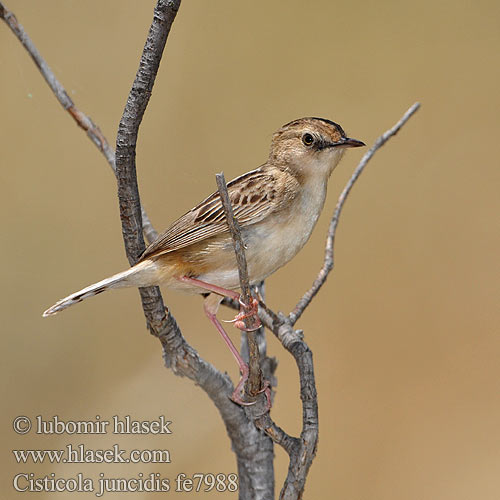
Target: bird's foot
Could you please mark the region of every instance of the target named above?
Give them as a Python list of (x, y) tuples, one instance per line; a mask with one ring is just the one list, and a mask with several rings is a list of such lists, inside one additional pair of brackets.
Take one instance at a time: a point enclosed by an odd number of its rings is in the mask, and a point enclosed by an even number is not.
[[(240, 297), (239, 302), (241, 307), (240, 311), (236, 316), (233, 321), (235, 327), (243, 331), (255, 331), (261, 327), (261, 323), (260, 319), (258, 315), (258, 308), (259, 302), (256, 298), (251, 297), (249, 306), (242, 302)], [(252, 327), (246, 327), (244, 320), (248, 318), (252, 318)]]
[[(246, 364), (246, 369), (242, 370), (242, 375), (230, 399), (237, 404), (243, 406), (250, 406), (254, 405), (258, 401), (253, 401), (249, 402), (242, 399), (242, 390), (245, 384), (248, 379), (249, 373), (248, 367)], [(264, 392), (266, 397), (266, 402), (265, 411), (268, 412), (271, 408), (272, 404), (271, 399), (271, 386), (269, 380), (264, 380), (263, 383), (264, 386), (256, 393), (259, 394)]]

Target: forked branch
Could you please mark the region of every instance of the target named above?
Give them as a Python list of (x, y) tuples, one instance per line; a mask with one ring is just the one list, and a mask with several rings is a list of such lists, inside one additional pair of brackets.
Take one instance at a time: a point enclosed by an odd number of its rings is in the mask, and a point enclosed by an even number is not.
[[(31, 57), (37, 67), (60, 104), (71, 116), (79, 127), (83, 129), (92, 142), (104, 156), (116, 176), (115, 157), (114, 150), (110, 147), (106, 138), (97, 125), (83, 112), (79, 110), (36, 47), (31, 39), (23, 27), (18, 21), (15, 15), (4, 6), (3, 2), (0, 1), (0, 16), (18, 39)], [(144, 232), (147, 242), (151, 242), (156, 239), (157, 233), (153, 227), (145, 210), (141, 206)]]
[(332, 218), (328, 230), (325, 252), (324, 263), (311, 287), (302, 297), (289, 315), (289, 319), (292, 326), (295, 324), (323, 285), (334, 266), (334, 241), (340, 215), (345, 202), (354, 184), (361, 174), (372, 157), (391, 137), (395, 136), (416, 111), (420, 108), (420, 103), (417, 102), (411, 106), (397, 123), (378, 138), (370, 149), (363, 157), (349, 180), (343, 190), (339, 198)]

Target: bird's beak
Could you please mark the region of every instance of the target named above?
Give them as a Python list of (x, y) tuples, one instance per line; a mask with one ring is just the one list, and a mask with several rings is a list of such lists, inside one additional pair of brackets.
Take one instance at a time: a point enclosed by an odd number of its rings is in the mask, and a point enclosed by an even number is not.
[(336, 142), (336, 146), (341, 147), (358, 147), (365, 146), (365, 143), (356, 139), (350, 138), (345, 138), (341, 139), (337, 144)]

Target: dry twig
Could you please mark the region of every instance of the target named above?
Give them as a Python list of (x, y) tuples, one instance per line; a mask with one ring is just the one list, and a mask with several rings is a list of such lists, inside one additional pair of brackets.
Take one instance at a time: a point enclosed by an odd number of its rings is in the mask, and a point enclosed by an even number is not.
[[(239, 273), (241, 292), (241, 301), (249, 308), (252, 298), (250, 288), (246, 257), (245, 256), (244, 246), (238, 222), (234, 216), (232, 206), (230, 201), (224, 174), (216, 174), (216, 180), (229, 229), (233, 241)], [(250, 331), (254, 326), (253, 321), (249, 318), (245, 318), (244, 322), (247, 329), (247, 338), (249, 349), (249, 377), (245, 389), (246, 394), (254, 398), (262, 388), (262, 373), (260, 367), (260, 358), (259, 349), (254, 331)]]
[(294, 325), (323, 285), (334, 266), (334, 241), (339, 219), (343, 206), (352, 187), (363, 171), (369, 161), (377, 151), (381, 147), (402, 128), (409, 119), (420, 107), (420, 103), (417, 102), (411, 106), (397, 123), (378, 138), (370, 149), (363, 157), (342, 192), (338, 200), (328, 231), (323, 265), (311, 287), (302, 297), (289, 315), (289, 319), (292, 325)]
[[(19, 40), (27, 51), (62, 107), (72, 116), (78, 126), (84, 130), (89, 138), (104, 156), (116, 175), (115, 160), (115, 154), (99, 127), (84, 113), (78, 109), (70, 97), (49, 66), (39, 52), (31, 39), (23, 27), (17, 20), (16, 16), (4, 6), (0, 0), (0, 16)], [(141, 207), (142, 213), (144, 233), (148, 242), (154, 241), (157, 237), (157, 233), (153, 227), (145, 210)]]

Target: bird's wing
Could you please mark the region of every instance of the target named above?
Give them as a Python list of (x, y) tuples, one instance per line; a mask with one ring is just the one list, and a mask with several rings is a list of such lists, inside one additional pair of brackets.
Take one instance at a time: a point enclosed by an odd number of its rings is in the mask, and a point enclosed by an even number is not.
[[(234, 214), (242, 228), (260, 221), (289, 201), (296, 191), (292, 185), (296, 181), (294, 177), (278, 169), (267, 169), (262, 167), (244, 174), (227, 184), (229, 197), (232, 205)], [(229, 232), (223, 207), (218, 192), (215, 192), (176, 221), (147, 248), (141, 257), (142, 260), (177, 250), (221, 233)]]

